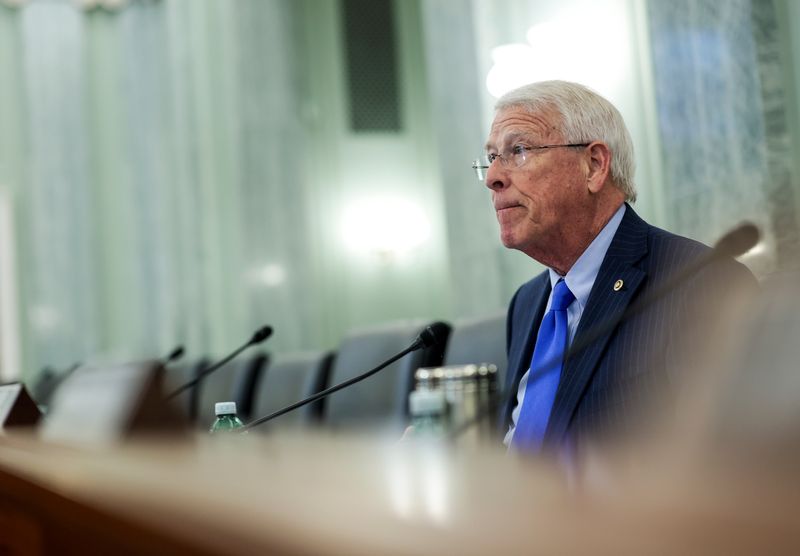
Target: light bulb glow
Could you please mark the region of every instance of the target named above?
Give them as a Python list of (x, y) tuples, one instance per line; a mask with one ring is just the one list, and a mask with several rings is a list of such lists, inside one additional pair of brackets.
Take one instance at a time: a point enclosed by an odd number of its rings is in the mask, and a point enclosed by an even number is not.
[(536, 80), (537, 72), (535, 67), (536, 61), (535, 53), (531, 47), (525, 44), (505, 44), (492, 49), (492, 57), (494, 64), (487, 74), (486, 85), (490, 93), (496, 98), (513, 89)]
[(487, 74), (486, 85), (491, 95), (496, 98), (517, 87), (532, 82), (557, 79), (579, 82), (607, 95), (614, 91), (624, 77), (625, 69), (630, 62), (629, 27), (627, 17), (618, 4), (604, 3), (587, 12), (584, 5), (580, 13), (566, 8), (553, 19), (531, 26), (526, 33), (528, 44), (517, 43), (501, 45), (493, 49), (491, 55), (494, 64)]
[(345, 243), (353, 251), (392, 254), (406, 252), (424, 243), (430, 237), (430, 223), (425, 213), (419, 205), (404, 199), (390, 198), (375, 198), (360, 200), (352, 203), (344, 211), (342, 221), (342, 230)]
[(255, 285), (271, 287), (277, 287), (284, 283), (286, 279), (286, 270), (284, 266), (276, 263), (270, 263), (254, 269), (247, 273), (247, 278), (250, 283)]

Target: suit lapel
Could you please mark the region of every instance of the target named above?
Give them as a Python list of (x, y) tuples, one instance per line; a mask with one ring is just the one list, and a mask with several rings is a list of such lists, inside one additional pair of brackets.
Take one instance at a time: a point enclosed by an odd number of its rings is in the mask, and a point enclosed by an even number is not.
[[(598, 327), (622, 314), (634, 298), (646, 277), (646, 273), (633, 265), (647, 254), (648, 225), (636, 215), (631, 207), (627, 206), (625, 214), (605, 257), (593, 286), (573, 342), (578, 342), (587, 332), (592, 333)], [(573, 355), (565, 362), (545, 437), (545, 443), (552, 445), (560, 444), (578, 405), (597, 367), (608, 341), (616, 331), (616, 327), (600, 337), (580, 352)], [(622, 279), (623, 287), (615, 292), (613, 284)]]

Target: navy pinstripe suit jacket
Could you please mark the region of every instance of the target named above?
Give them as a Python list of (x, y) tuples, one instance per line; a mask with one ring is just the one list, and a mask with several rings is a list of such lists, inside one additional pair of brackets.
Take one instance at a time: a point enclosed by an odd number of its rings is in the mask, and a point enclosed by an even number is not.
[[(614, 328), (565, 361), (544, 440), (545, 447), (561, 446), (566, 442), (578, 446), (588, 437), (610, 433), (623, 434), (637, 425), (640, 406), (671, 395), (677, 379), (676, 373), (687, 348), (686, 336), (696, 329), (699, 334), (706, 315), (713, 316), (715, 303), (725, 303), (725, 293), (733, 291), (734, 284), (756, 289), (756, 281), (748, 269), (731, 258), (715, 262), (674, 288), (671, 292), (634, 316), (622, 321)], [(601, 265), (573, 341), (573, 346), (584, 335), (615, 316), (621, 315), (632, 302), (648, 293), (685, 267), (708, 253), (709, 247), (649, 225), (627, 205), (625, 214)], [(519, 288), (511, 301), (507, 317), (507, 339), (508, 369), (505, 386), (508, 399), (500, 414), (504, 431), (510, 423), (519, 382), (529, 367), (538, 330), (550, 291), (549, 275), (546, 271)], [(613, 286), (617, 280), (624, 280), (623, 288), (615, 292)]]

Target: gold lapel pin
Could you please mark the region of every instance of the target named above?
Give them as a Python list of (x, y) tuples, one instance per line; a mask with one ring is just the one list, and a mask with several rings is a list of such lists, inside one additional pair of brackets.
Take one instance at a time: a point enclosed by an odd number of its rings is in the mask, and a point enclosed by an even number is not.
[(619, 279), (614, 283), (613, 288), (613, 289), (615, 292), (621, 290), (624, 284), (623, 280), (621, 279)]

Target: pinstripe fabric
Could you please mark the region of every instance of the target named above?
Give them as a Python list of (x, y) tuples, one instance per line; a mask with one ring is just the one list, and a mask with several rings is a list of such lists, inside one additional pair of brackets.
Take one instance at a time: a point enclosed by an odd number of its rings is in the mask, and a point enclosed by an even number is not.
[[(728, 283), (756, 282), (749, 270), (732, 260), (717, 263), (693, 277), (645, 310), (628, 319), (565, 362), (545, 437), (545, 447), (561, 446), (566, 442), (580, 445), (585, 437), (607, 432), (622, 433), (636, 426), (641, 406), (656, 398), (668, 398), (672, 391), (683, 333), (692, 333), (686, 323), (703, 326), (699, 315), (694, 312), (713, 291)], [(707, 252), (707, 246), (651, 226), (644, 222), (629, 205), (598, 273), (573, 343), (579, 342), (582, 336), (608, 320), (623, 313), (631, 303)], [(546, 271), (521, 287), (511, 300), (507, 320), (508, 367), (505, 392), (515, 392), (530, 360), (550, 288), (548, 275)], [(503, 427), (508, 426), (517, 397), (511, 395), (503, 411)], [(620, 278), (624, 283), (622, 290), (614, 291), (613, 285)]]

